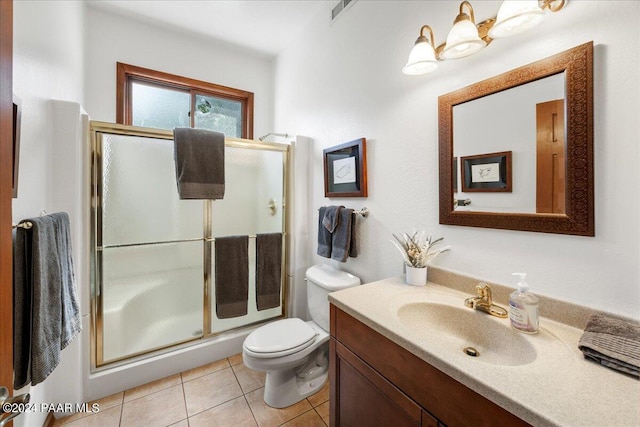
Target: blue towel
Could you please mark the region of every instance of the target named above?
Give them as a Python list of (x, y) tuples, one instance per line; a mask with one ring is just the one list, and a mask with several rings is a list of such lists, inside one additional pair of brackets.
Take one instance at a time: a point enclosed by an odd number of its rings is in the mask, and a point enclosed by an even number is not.
[[(354, 236), (352, 233), (353, 221), (353, 209), (348, 208), (344, 208), (339, 211), (340, 218), (338, 224), (338, 225), (332, 234), (332, 241), (331, 258), (341, 262), (346, 262), (351, 252), (351, 247)], [(355, 251), (355, 241), (354, 244), (354, 255)]]
[(34, 385), (42, 382), (59, 364), (61, 350), (69, 344), (81, 330), (81, 321), (78, 301), (76, 296), (69, 219), (67, 213), (57, 213), (50, 215), (29, 219), (32, 224), (31, 229), (18, 228), (16, 234), (14, 265), (14, 388), (19, 389), (30, 383)]
[(325, 208), (324, 216), (322, 219), (322, 223), (329, 232), (332, 233), (334, 232), (340, 221), (340, 210), (344, 208), (344, 206), (330, 206)]
[(326, 258), (331, 258), (332, 242), (332, 233), (324, 226), (323, 221), (325, 217), (326, 207), (320, 207), (319, 210), (318, 235), (318, 243), (317, 254)]

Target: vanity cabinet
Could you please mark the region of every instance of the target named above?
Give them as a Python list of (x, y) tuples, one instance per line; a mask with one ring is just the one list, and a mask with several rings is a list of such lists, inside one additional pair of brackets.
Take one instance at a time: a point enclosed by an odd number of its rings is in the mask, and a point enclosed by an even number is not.
[(335, 306), (331, 304), (330, 333), (330, 422), (332, 427), (363, 426), (427, 426), (431, 427), (480, 426), (525, 426), (529, 424), (435, 368)]

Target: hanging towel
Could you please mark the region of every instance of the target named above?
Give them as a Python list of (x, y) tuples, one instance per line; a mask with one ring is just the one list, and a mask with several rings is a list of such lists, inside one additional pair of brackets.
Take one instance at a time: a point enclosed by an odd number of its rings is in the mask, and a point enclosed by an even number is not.
[(256, 235), (256, 301), (258, 311), (280, 306), (282, 252), (282, 233), (270, 233)]
[(579, 348), (587, 359), (591, 359), (608, 367), (640, 378), (640, 322), (632, 320), (598, 314), (592, 314), (588, 320), (585, 330), (578, 343)]
[(353, 258), (357, 257), (357, 245), (356, 241), (357, 241), (356, 237), (357, 223), (357, 215), (354, 210), (351, 217), (352, 221), (351, 232), (351, 238), (349, 252), (349, 257)]
[(332, 244), (332, 234), (323, 224), (327, 207), (320, 207), (319, 210), (318, 237), (318, 243), (317, 254), (326, 258), (331, 258)]
[(221, 319), (237, 317), (247, 314), (248, 300), (248, 236), (239, 236), (219, 237), (215, 238), (215, 292), (217, 317)]
[(322, 219), (322, 223), (327, 230), (331, 233), (333, 233), (338, 225), (340, 220), (340, 210), (345, 206), (330, 206), (325, 208), (324, 216)]
[(174, 128), (174, 154), (178, 191), (180, 199), (223, 199), (225, 191), (225, 139), (224, 134), (203, 129), (183, 128)]
[(332, 234), (332, 243), (331, 258), (341, 262), (346, 262), (349, 255), (352, 241), (352, 233), (353, 209), (347, 208), (340, 209), (340, 219), (337, 227)]
[(74, 339), (81, 330), (81, 321), (79, 307), (75, 289), (75, 281), (72, 257), (69, 217), (65, 212), (29, 219), (32, 224), (31, 229), (18, 228), (16, 233), (14, 269), (14, 388), (19, 389), (30, 383), (34, 386), (42, 382), (58, 365), (61, 351)]

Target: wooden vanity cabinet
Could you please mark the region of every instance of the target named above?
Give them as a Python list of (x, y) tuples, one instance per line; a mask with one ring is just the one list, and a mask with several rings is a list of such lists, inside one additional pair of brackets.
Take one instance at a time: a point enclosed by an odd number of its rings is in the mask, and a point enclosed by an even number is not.
[(529, 426), (525, 422), (437, 369), (331, 304), (330, 319), (330, 422), (332, 427), (405, 426), (453, 427), (458, 426)]

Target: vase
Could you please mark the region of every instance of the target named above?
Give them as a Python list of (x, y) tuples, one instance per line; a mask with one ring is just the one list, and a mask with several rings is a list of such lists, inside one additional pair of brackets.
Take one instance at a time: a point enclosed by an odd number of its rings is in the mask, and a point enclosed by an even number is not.
[(406, 266), (405, 280), (407, 284), (415, 286), (422, 286), (426, 285), (427, 281), (427, 267), (416, 267)]

